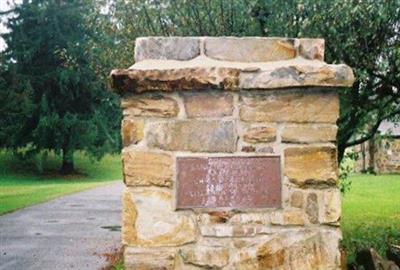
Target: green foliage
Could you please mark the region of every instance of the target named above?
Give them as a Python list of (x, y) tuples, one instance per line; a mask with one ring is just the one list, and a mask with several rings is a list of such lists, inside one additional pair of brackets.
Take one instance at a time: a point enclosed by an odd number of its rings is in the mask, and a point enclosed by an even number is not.
[(63, 161), (51, 151), (46, 158), (46, 162), (42, 164), (43, 168), (43, 172), (37, 171), (37, 162), (43, 157), (36, 156), (23, 160), (8, 152), (4, 151), (0, 151), (0, 215), (12, 211), (32, 205), (43, 202), (68, 194), (107, 184), (121, 178), (121, 161), (120, 156), (107, 155), (100, 161), (94, 163), (92, 159), (80, 152), (75, 153), (76, 167), (81, 174), (65, 176), (61, 176), (56, 172)]
[(350, 190), (351, 186), (351, 180), (350, 176), (354, 171), (355, 162), (357, 161), (358, 157), (358, 153), (352, 151), (348, 151), (340, 163), (339, 172), (339, 188), (342, 194), (346, 193)]
[(1, 120), (0, 145), (13, 150), (27, 149), (34, 153), (52, 150), (63, 155), (63, 168), (66, 173), (73, 171), (73, 152), (82, 149), (98, 159), (106, 153), (119, 148), (119, 112), (116, 97), (106, 91), (106, 83), (103, 69), (108, 68), (99, 55), (100, 46), (108, 47), (107, 39), (102, 40), (103, 34), (95, 28), (96, 20), (103, 20), (99, 14), (100, 6), (97, 1), (34, 0), (25, 2), (15, 7), (14, 14), (7, 24), (11, 32), (3, 35), (8, 47), (5, 52), (1, 67), (3, 83), (0, 87), (0, 96), (4, 98), (4, 104), (1, 104)]
[(385, 119), (400, 121), (400, 26), (400, 1), (396, 0), (334, 0), (330, 1), (300, 0), (283, 1), (271, 0), (242, 0), (234, 1), (224, 0), (208, 1), (168, 0), (162, 1), (116, 0), (110, 9), (118, 32), (116, 39), (120, 41), (115, 48), (121, 58), (120, 66), (127, 66), (131, 65), (134, 45), (133, 41), (137, 36), (156, 35), (168, 36), (173, 35), (191, 36), (195, 35), (272, 36), (297, 37), (323, 37), (326, 42), (326, 61), (330, 63), (345, 63), (353, 68), (357, 79), (353, 87), (340, 91), (341, 111), (338, 139), (339, 161), (343, 158), (346, 147), (358, 144), (371, 138), (376, 132), (381, 122)]

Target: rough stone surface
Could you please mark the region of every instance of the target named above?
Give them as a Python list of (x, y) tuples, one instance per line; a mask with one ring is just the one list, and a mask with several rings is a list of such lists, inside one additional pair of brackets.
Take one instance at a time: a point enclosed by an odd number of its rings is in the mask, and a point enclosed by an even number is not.
[[(339, 270), (341, 263), (339, 248), (340, 232), (340, 193), (337, 188), (336, 123), (339, 116), (339, 96), (337, 90), (351, 86), (354, 80), (353, 72), (347, 65), (329, 65), (324, 62), (324, 39), (313, 39), (208, 37), (172, 38), (151, 37), (138, 39), (136, 45), (136, 63), (128, 69), (111, 71), (111, 87), (121, 95), (124, 118), (122, 125), (124, 173), (126, 188), (123, 198), (123, 215), (122, 238), (125, 249), (125, 262), (127, 269), (158, 269), (191, 270), (217, 269), (294, 270)], [(282, 195), (276, 206), (245, 204), (233, 208), (231, 192), (240, 198), (254, 190), (266, 191), (258, 179), (271, 179), (275, 167), (283, 171), (276, 174), (278, 192), (272, 193)], [(255, 164), (255, 158), (267, 174), (259, 177), (248, 177), (246, 170)], [(272, 170), (263, 160), (272, 155), (277, 161)], [(227, 188), (224, 181), (227, 176), (241, 180)], [(222, 194), (227, 199), (221, 203), (214, 203)], [(184, 198), (191, 199), (182, 204)]]
[(281, 93), (277, 93), (276, 95), (264, 94), (251, 94), (242, 96), (240, 108), (240, 117), (243, 121), (250, 122), (285, 122), (308, 123), (314, 123), (318, 122), (323, 123), (335, 123), (339, 115), (339, 101), (336, 92), (316, 92), (308, 93), (295, 91), (297, 92)]
[(133, 116), (156, 117), (173, 117), (178, 115), (179, 111), (177, 102), (173, 99), (168, 97), (158, 96), (145, 96), (141, 97), (137, 96), (135, 97), (131, 97), (123, 98), (121, 104), (123, 111), (124, 116)]
[(137, 188), (124, 190), (123, 199), (123, 218), (122, 241), (124, 245), (139, 247), (147, 247), (180, 246), (189, 243), (194, 242), (196, 238), (196, 229), (195, 224), (192, 218), (182, 213), (174, 212), (171, 205), (172, 200), (171, 192), (162, 189)]
[(305, 223), (304, 216), (301, 210), (286, 210), (284, 211), (277, 211), (272, 213), (271, 216), (271, 222), (272, 224), (281, 225), (304, 225)]
[(345, 86), (353, 83), (353, 75), (346, 65), (338, 65), (334, 66), (330, 65), (319, 66), (313, 65), (297, 65), (293, 65), (283, 66), (265, 70), (261, 70), (255, 73), (247, 72), (241, 72), (239, 80), (239, 88), (247, 90), (254, 89), (268, 89), (307, 86)]
[(242, 38), (230, 37), (207, 37), (204, 41), (205, 55), (213, 59), (230, 61), (247, 62), (265, 62), (291, 59), (296, 57), (295, 39), (271, 38), (256, 38), (252, 37), (248, 38), (246, 37)]
[(316, 193), (312, 192), (313, 193), (308, 194), (307, 198), (305, 211), (308, 217), (309, 222), (313, 224), (317, 224), (319, 220), (319, 210), (318, 197)]
[(143, 133), (144, 127), (144, 121), (140, 119), (131, 119), (127, 118), (122, 121), (122, 125), (121, 129), (123, 145), (128, 146), (132, 144), (135, 144), (142, 140), (144, 136), (144, 131)]
[(187, 37), (184, 38), (180, 37), (148, 37), (144, 38), (137, 38), (135, 45), (135, 61), (137, 62), (148, 59), (164, 59), (185, 60), (189, 60), (194, 58), (200, 54), (200, 42), (199, 38)]
[(299, 48), (299, 52), (300, 56), (305, 58), (308, 59), (313, 59), (323, 61), (324, 59), (325, 43), (324, 39), (310, 39), (304, 38), (299, 40), (300, 41)]
[(174, 265), (175, 257), (175, 251), (171, 249), (157, 249), (153, 250), (144, 248), (126, 247), (124, 253), (124, 270), (145, 270), (154, 269), (173, 270), (175, 269)]
[(126, 185), (131, 186), (150, 186), (150, 185), (170, 187), (172, 185), (173, 169), (172, 170), (173, 162), (172, 158), (169, 154), (147, 152), (129, 151), (124, 151), (123, 154), (124, 178)]
[(290, 181), (300, 186), (311, 184), (325, 184), (332, 185), (336, 184), (337, 178), (337, 168), (336, 149), (333, 147), (300, 147), (296, 148), (291, 148), (285, 149), (284, 154), (285, 157), (284, 172)]
[(323, 200), (324, 202), (324, 217), (323, 222), (326, 223), (334, 223), (339, 221), (341, 216), (341, 195), (339, 190), (337, 189), (331, 189), (331, 190), (324, 192)]
[(324, 142), (332, 142), (336, 141), (337, 127), (336, 125), (313, 125), (306, 124), (302, 125), (286, 125), (283, 130), (281, 137), (282, 137), (282, 142), (295, 143), (301, 143)]
[(170, 91), (216, 89), (234, 91), (236, 90), (273, 89), (293, 87), (319, 86), (332, 87), (350, 87), (354, 81), (354, 76), (351, 69), (345, 65), (329, 65), (322, 62), (313, 60), (297, 59), (267, 63), (250, 63), (217, 61), (204, 57), (199, 57), (190, 61), (158, 60), (147, 60), (137, 63), (129, 69), (121, 70), (113, 70), (110, 75), (111, 85), (114, 90), (121, 93), (126, 92), (140, 93), (147, 91)]
[(198, 246), (200, 247), (188, 248), (181, 250), (180, 255), (182, 256), (184, 263), (206, 268), (209, 269), (219, 269), (225, 266), (229, 263), (229, 259), (230, 257), (228, 248), (220, 247), (212, 247)]
[(247, 153), (255, 152), (256, 150), (256, 148), (255, 147), (250, 145), (245, 145), (247, 146), (243, 146), (241, 149), (242, 152), (249, 152)]
[(244, 141), (250, 143), (261, 143), (272, 142), (276, 140), (276, 127), (270, 126), (265, 126), (261, 127), (254, 127), (249, 129), (244, 133), (243, 138)]
[(228, 116), (232, 115), (233, 111), (233, 96), (227, 93), (223, 94), (209, 93), (204, 93), (194, 92), (196, 93), (183, 94), (184, 100), (184, 104), (186, 112), (188, 118), (203, 117), (221, 117)]
[[(337, 248), (338, 240), (333, 234), (329, 239), (325, 239), (317, 233), (304, 232), (295, 232), (267, 237), (263, 240), (259, 238), (260, 242), (241, 249), (238, 255), (235, 259), (234, 269), (255, 270), (269, 270), (282, 269), (296, 270), (300, 269), (304, 270), (327, 269), (339, 269), (338, 258), (334, 250)], [(324, 241), (333, 243), (331, 248), (324, 244)]]
[(290, 198), (290, 205), (293, 207), (298, 208), (302, 208), (303, 206), (304, 200), (303, 193), (300, 191), (295, 191), (291, 193)]
[(150, 147), (154, 147), (166, 150), (179, 151), (208, 152), (234, 152), (236, 149), (236, 145), (237, 137), (233, 121), (229, 120), (180, 120), (173, 122), (163, 122), (152, 124), (149, 129), (148, 140), (148, 144)]

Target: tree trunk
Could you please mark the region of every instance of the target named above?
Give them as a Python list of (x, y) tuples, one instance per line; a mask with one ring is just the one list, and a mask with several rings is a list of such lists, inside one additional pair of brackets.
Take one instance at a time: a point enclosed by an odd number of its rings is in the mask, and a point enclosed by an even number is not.
[(346, 148), (343, 144), (338, 143), (338, 163), (339, 165), (342, 160), (344, 156)]
[(64, 175), (70, 174), (74, 172), (74, 167), (73, 154), (73, 150), (69, 149), (66, 147), (67, 148), (63, 148), (62, 155), (62, 165), (60, 171), (61, 174), (66, 174)]

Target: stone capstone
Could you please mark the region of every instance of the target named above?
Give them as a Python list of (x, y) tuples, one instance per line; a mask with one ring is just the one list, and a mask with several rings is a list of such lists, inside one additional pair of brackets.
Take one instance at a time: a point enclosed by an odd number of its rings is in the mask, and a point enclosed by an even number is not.
[(345, 65), (329, 65), (323, 62), (301, 59), (295, 59), (287, 61), (252, 63), (218, 61), (201, 56), (189, 61), (161, 60), (145, 60), (137, 63), (129, 69), (117, 69), (112, 71), (110, 75), (111, 85), (114, 90), (120, 93), (139, 93), (149, 91), (162, 91), (166, 92), (188, 90), (217, 89), (232, 91), (244, 90), (273, 89), (296, 87), (350, 87), (355, 79), (351, 69)]
[(162, 153), (148, 152), (134, 151), (128, 150), (130, 151), (124, 151), (122, 155), (124, 171), (124, 179), (127, 186), (161, 186), (172, 187), (173, 168), (173, 161), (171, 156), (167, 154)]
[(231, 120), (179, 120), (172, 122), (164, 122), (152, 123), (149, 128), (148, 138), (148, 146), (158, 148), (165, 150), (176, 151), (209, 152), (234, 152), (236, 149), (237, 134), (236, 134), (234, 122)]
[(172, 196), (170, 191), (158, 188), (136, 188), (132, 189), (126, 189), (123, 194), (123, 211), (122, 242), (126, 245), (136, 247), (164, 247), (179, 246), (196, 241), (196, 227), (193, 219), (189, 216), (183, 213), (174, 212), (171, 203)]
[(288, 148), (284, 150), (284, 174), (288, 177), (291, 182), (300, 186), (310, 185), (319, 185), (323, 184), (328, 185), (335, 185), (337, 181), (337, 166), (336, 147), (299, 147), (297, 148)]

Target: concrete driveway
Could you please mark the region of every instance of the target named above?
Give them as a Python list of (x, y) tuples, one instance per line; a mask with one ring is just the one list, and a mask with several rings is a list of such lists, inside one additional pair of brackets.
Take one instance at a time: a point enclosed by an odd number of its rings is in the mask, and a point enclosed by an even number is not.
[(112, 252), (120, 247), (121, 203), (121, 195), (123, 188), (122, 180), (120, 182), (67, 196), (1, 216), (0, 217), (0, 270), (6, 270), (13, 269), (17, 270), (36, 269), (40, 270), (53, 269), (88, 269), (93, 270), (100, 269), (106, 265), (105, 256), (100, 255)]

